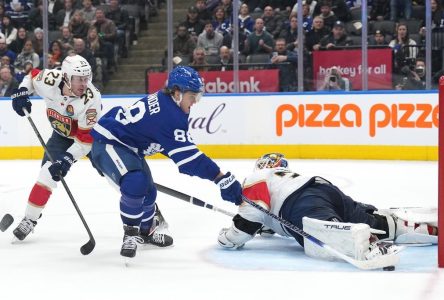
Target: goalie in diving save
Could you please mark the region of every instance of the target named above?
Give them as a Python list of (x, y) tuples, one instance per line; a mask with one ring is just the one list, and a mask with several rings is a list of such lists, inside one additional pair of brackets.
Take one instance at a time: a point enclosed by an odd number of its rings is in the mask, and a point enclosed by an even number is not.
[[(304, 231), (346, 255), (357, 260), (371, 260), (387, 254), (396, 254), (400, 249), (397, 244), (415, 244), (419, 243), (436, 244), (438, 231), (437, 224), (437, 210), (429, 208), (390, 209), (380, 210), (373, 206), (355, 201), (326, 179), (318, 176), (308, 177), (292, 172), (289, 168), (288, 162), (281, 153), (270, 153), (263, 156), (256, 161), (255, 169), (245, 180), (243, 186), (243, 195), (261, 206), (270, 212), (293, 224)], [(295, 238), (300, 245), (304, 247), (305, 253), (312, 257), (332, 260), (336, 258), (329, 252), (296, 233), (286, 228), (278, 221), (245, 202), (239, 206), (238, 213), (234, 216), (232, 224), (229, 228), (224, 228), (219, 232), (218, 241), (221, 247), (236, 249), (243, 247), (245, 243), (252, 239), (265, 228), (280, 235)]]

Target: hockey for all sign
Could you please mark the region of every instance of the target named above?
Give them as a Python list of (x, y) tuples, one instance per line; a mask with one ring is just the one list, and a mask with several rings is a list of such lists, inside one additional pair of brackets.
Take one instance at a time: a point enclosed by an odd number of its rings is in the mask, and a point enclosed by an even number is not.
[[(269, 70), (243, 70), (239, 71), (239, 91), (243, 93), (248, 92), (254, 93), (261, 92), (275, 92), (279, 91), (279, 69), (271, 69)], [(233, 79), (233, 72), (229, 71), (221, 72), (223, 71), (208, 71), (206, 72), (199, 72), (203, 79), (206, 93), (233, 93), (235, 89)], [(152, 72), (147, 74), (148, 93), (153, 93), (164, 87), (167, 79), (167, 73), (154, 73)]]
[[(318, 91), (327, 79), (332, 67), (336, 67), (342, 74), (342, 76), (349, 79), (352, 85), (352, 90), (361, 90), (362, 86), (362, 53), (360, 48), (356, 50), (318, 51), (313, 51), (313, 68), (314, 80)], [(368, 49), (368, 88), (372, 90), (387, 89), (392, 89), (392, 49)]]

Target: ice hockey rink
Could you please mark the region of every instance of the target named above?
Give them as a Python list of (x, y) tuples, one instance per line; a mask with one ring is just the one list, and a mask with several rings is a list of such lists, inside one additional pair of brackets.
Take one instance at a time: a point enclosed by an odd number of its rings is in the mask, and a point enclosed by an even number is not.
[[(231, 220), (226, 215), (193, 205), (159, 192), (157, 201), (174, 237), (174, 246), (164, 249), (142, 246), (128, 267), (119, 254), (123, 233), (119, 212), (119, 193), (110, 186), (106, 180), (98, 175), (87, 160), (80, 161), (73, 166), (66, 180), (95, 237), (96, 247), (90, 255), (82, 256), (79, 248), (88, 241), (88, 236), (65, 191), (61, 185), (53, 194), (34, 232), (24, 242), (11, 244), (12, 230), (23, 216), (28, 195), (38, 174), (40, 162), (36, 160), (0, 161), (0, 214), (10, 213), (16, 220), (6, 232), (0, 232), (0, 299), (136, 299), (258, 299), (410, 299), (433, 300), (444, 299), (444, 270), (437, 269), (437, 246), (411, 247), (400, 253), (401, 260), (395, 271), (362, 271), (345, 262), (328, 262), (308, 258), (294, 240), (280, 237), (265, 238), (259, 237), (246, 244), (243, 249), (234, 251), (222, 249), (217, 245), (217, 236), (220, 228), (230, 226)], [(432, 207), (437, 205), (437, 162), (363, 161), (337, 160), (290, 160), (290, 168), (299, 174), (318, 175), (327, 178), (356, 200), (373, 204), (380, 208), (408, 206), (413, 207)], [(158, 183), (194, 196), (235, 213), (235, 206), (222, 200), (217, 186), (208, 181), (179, 174), (173, 162), (168, 160), (149, 160), (154, 179)], [(240, 181), (252, 170), (255, 160), (216, 160), (223, 171), (232, 171)]]

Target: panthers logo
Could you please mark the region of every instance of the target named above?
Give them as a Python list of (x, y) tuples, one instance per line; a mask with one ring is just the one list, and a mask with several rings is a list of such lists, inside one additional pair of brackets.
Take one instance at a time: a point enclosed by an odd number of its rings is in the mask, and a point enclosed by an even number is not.
[(47, 115), (48, 119), (50, 122), (53, 129), (64, 136), (70, 136), (72, 129), (72, 119), (69, 117), (62, 115), (56, 111), (52, 109), (47, 109)]

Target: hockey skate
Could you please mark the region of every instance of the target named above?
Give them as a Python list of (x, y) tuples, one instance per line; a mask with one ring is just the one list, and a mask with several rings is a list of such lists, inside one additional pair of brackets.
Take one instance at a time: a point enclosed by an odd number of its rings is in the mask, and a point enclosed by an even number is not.
[(150, 244), (154, 245), (158, 247), (165, 247), (173, 245), (173, 239), (168, 230), (168, 224), (165, 220), (158, 207), (156, 203), (155, 208), (155, 214), (153, 220), (153, 224), (148, 232), (140, 232), (140, 236), (143, 240), (143, 244)]
[(123, 242), (120, 254), (125, 257), (131, 258), (135, 257), (137, 249), (137, 243), (143, 243), (143, 238), (142, 240), (139, 236), (139, 229), (140, 228), (131, 226), (125, 225), (124, 226), (124, 233)]
[(33, 232), (34, 230), (34, 228), (37, 224), (37, 222), (30, 219), (26, 217), (24, 217), (17, 227), (13, 230), (13, 233), (16, 238), (21, 241), (25, 239), (29, 233)]

